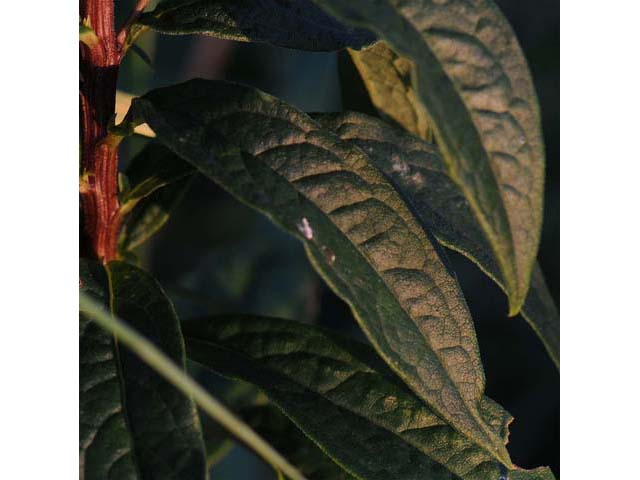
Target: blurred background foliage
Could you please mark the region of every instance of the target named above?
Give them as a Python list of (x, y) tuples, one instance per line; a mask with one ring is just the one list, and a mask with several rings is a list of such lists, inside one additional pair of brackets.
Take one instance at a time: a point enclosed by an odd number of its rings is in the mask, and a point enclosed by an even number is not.
[[(324, 286), (307, 262), (301, 244), (210, 182), (198, 176), (162, 231), (136, 251), (139, 262), (160, 280), (182, 318), (207, 314), (234, 313), (257, 313), (317, 323), (363, 340), (347, 306)], [(151, 59), (151, 67), (133, 52), (123, 61), (118, 88), (137, 95), (154, 88), (173, 84), (195, 77), (230, 80), (255, 86), (309, 112), (352, 110), (377, 115), (347, 53), (308, 53), (264, 45), (233, 42), (202, 36), (172, 37), (146, 33), (138, 43)], [(507, 319), (507, 303), (503, 294), (477, 267), (458, 254), (449, 252), (474, 319), (487, 379), (486, 394), (504, 406), (517, 419), (512, 423), (509, 450), (515, 463), (525, 468), (548, 464), (559, 477), (559, 375), (536, 336), (521, 317)], [(529, 62), (541, 105), (547, 159), (544, 226), (538, 258), (553, 296), (559, 307), (559, 0), (500, 0), (496, 1), (512, 25)], [(275, 473), (247, 450), (230, 442), (216, 426), (207, 421), (204, 428), (211, 443), (212, 479), (275, 479)], [(192, 372), (218, 396), (240, 409), (264, 400), (250, 387), (216, 377), (193, 366)], [(135, 136), (123, 142), (122, 167), (141, 149), (146, 140)], [(133, 5), (133, 0), (116, 0), (117, 22), (121, 23)]]

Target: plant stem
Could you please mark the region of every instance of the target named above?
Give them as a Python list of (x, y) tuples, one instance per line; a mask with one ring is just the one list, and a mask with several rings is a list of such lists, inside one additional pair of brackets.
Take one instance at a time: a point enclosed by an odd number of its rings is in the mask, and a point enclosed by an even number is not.
[(82, 242), (82, 253), (107, 262), (115, 258), (117, 254), (117, 238), (121, 221), (118, 198), (118, 142), (108, 137), (108, 128), (115, 111), (115, 100), (118, 72), (121, 59), (121, 53), (117, 41), (114, 24), (114, 7), (113, 0), (80, 0), (80, 14), (82, 19), (91, 26), (100, 41), (93, 48), (81, 43), (81, 57), (80, 70), (82, 78), (80, 95), (82, 147), (82, 176), (84, 180), (81, 190), (81, 195), (84, 219), (84, 228)]
[(83, 292), (80, 292), (80, 310), (91, 318), (99, 325), (107, 331), (112, 333), (121, 343), (125, 345), (178, 389), (191, 398), (208, 414), (234, 436), (252, 449), (278, 471), (284, 472), (291, 480), (305, 480), (304, 476), (243, 421), (238, 418), (221, 403), (206, 391), (160, 350), (144, 337), (120, 320), (111, 315), (104, 307)]
[(129, 17), (118, 33), (117, 38), (118, 43), (120, 47), (124, 46), (128, 34), (131, 27), (149, 4), (149, 0), (138, 0), (134, 8)]

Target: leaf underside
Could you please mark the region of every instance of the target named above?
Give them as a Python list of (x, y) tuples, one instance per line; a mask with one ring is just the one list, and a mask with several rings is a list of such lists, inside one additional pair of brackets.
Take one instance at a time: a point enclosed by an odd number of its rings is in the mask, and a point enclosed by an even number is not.
[(372, 30), (388, 43), (398, 54), (412, 62), (412, 84), (428, 114), (430, 125), (451, 176), (461, 188), (491, 245), (509, 292), (510, 314), (515, 316), (524, 301), (537, 252), (541, 229), (544, 173), (544, 147), (541, 133), (539, 107), (527, 64), (509, 24), (491, 0), (433, 2), (426, 0), (313, 0), (346, 22)]
[[(411, 205), (423, 227), (434, 235), (441, 244), (463, 254), (475, 263), (506, 292), (506, 286), (494, 257), (493, 252), (460, 188), (450, 179), (443, 161), (436, 147), (382, 121), (360, 113), (346, 112), (335, 114), (313, 114), (314, 118), (323, 126), (333, 131), (342, 139), (362, 149)], [(540, 267), (536, 264), (532, 273), (531, 286), (521, 311), (522, 315), (541, 339), (554, 363), (559, 367), (559, 315), (546, 285)]]
[[(223, 375), (248, 381), (259, 387), (322, 451), (355, 477), (365, 479), (457, 479), (472, 480), (499, 479), (502, 468), (491, 454), (458, 433), (432, 411), (390, 371), (370, 347), (335, 335), (319, 328), (291, 321), (265, 317), (237, 316), (205, 318), (188, 321), (183, 324), (189, 358)], [(493, 401), (484, 397), (480, 403), (482, 415), (497, 435), (506, 443), (511, 416)], [(545, 468), (528, 471), (515, 468), (510, 473), (517, 473), (521, 479), (552, 479), (553, 475)]]
[(411, 75), (414, 67), (411, 61), (398, 55), (383, 41), (380, 41), (368, 48), (360, 50), (349, 49), (349, 53), (367, 89), (372, 102), (382, 117), (398, 124), (414, 135), (425, 140), (432, 141), (432, 132), (429, 125), (428, 114), (417, 93), (413, 87)]
[[(204, 479), (206, 474), (203, 441), (195, 404), (167, 382), (135, 355), (117, 344), (109, 334), (97, 332), (100, 328), (81, 314), (81, 362), (81, 443), (81, 478), (129, 478), (133, 479), (182, 478)], [(80, 271), (84, 289), (97, 290), (95, 278), (102, 277), (99, 299), (109, 303), (112, 313), (127, 319), (129, 324), (149, 338), (176, 362), (184, 367), (185, 361), (184, 346), (179, 324), (172, 307), (155, 281), (148, 274), (123, 262), (111, 262), (105, 269), (88, 261), (81, 261)]]
[(263, 211), (284, 228), (303, 240), (316, 268), (339, 296), (349, 304), (368, 338), (397, 374), (446, 420), (508, 465), (510, 460), (503, 443), (483, 420), (479, 412), (479, 404), (484, 388), (484, 377), (473, 326), (460, 289), (437, 244), (432, 242), (395, 189), (362, 151), (323, 129), (307, 115), (255, 89), (225, 82), (194, 80), (177, 86), (157, 90), (133, 101), (131, 113), (137, 122), (147, 122), (156, 133), (158, 140), (243, 201)]
[(315, 51), (336, 51), (347, 47), (358, 48), (372, 43), (376, 38), (369, 32), (362, 29), (345, 26), (308, 0), (168, 0), (159, 4), (155, 10), (143, 15), (137, 22), (165, 34), (205, 34), (225, 39), (240, 41), (269, 43), (278, 46), (295, 49)]

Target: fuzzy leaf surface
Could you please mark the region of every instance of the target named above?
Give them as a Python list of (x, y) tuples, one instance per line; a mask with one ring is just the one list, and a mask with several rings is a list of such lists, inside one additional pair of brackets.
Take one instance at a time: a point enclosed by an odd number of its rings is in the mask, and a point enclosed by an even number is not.
[[(247, 203), (262, 210), (276, 222), (305, 242), (305, 247), (328, 259), (325, 268), (317, 268), (337, 294), (349, 304), (364, 332), (385, 360), (409, 386), (456, 428), (490, 450), (505, 464), (511, 464), (504, 444), (485, 423), (478, 410), (484, 387), (484, 377), (473, 325), (454, 273), (448, 267), (439, 246), (429, 237), (395, 189), (362, 151), (323, 129), (307, 115), (256, 89), (226, 82), (194, 80), (176, 86), (156, 90), (134, 101), (131, 110), (135, 122), (147, 122), (156, 133), (159, 140), (206, 175)], [(329, 281), (328, 270), (339, 282)]]
[(165, 0), (153, 11), (142, 16), (138, 22), (161, 33), (177, 35), (186, 34), (204, 34), (230, 40), (269, 43), (277, 46), (310, 51), (333, 51), (348, 47), (359, 48), (374, 41), (374, 36), (366, 30), (345, 26), (308, 0)]
[[(361, 148), (412, 206), (419, 220), (426, 230), (431, 231), (441, 244), (463, 254), (475, 263), (506, 292), (506, 284), (499, 269), (492, 250), (460, 188), (450, 178), (437, 147), (373, 117), (353, 112), (333, 114), (314, 114), (314, 118), (324, 126), (339, 135), (341, 139)], [(536, 264), (532, 273), (531, 286), (521, 311), (522, 315), (541, 339), (554, 363), (559, 367), (559, 314), (547, 288), (540, 267)]]
[[(194, 403), (168, 383), (134, 354), (118, 345), (109, 334), (97, 335), (99, 327), (81, 315), (81, 400), (81, 460), (81, 478), (204, 479), (206, 474), (202, 434)], [(97, 285), (101, 285), (102, 298), (114, 314), (124, 318), (176, 361), (185, 366), (184, 346), (179, 323), (171, 305), (158, 285), (147, 273), (123, 262), (112, 262), (105, 268), (89, 262), (81, 261), (80, 273), (83, 287), (98, 291)]]
[[(189, 358), (223, 375), (241, 379), (255, 384), (310, 438), (332, 459), (358, 479), (457, 479), (472, 480), (499, 479), (502, 467), (491, 454), (459, 433), (440, 418), (394, 375), (369, 346), (341, 337), (319, 328), (291, 321), (265, 317), (238, 316), (234, 317), (210, 317), (185, 322), (184, 328)], [(485, 397), (480, 400), (481, 414), (492, 430), (506, 443), (511, 416), (494, 402)], [(553, 479), (547, 468), (528, 471), (513, 468), (524, 479)]]
[(518, 313), (526, 297), (532, 269), (535, 262), (541, 230), (544, 174), (544, 151), (537, 98), (525, 58), (509, 24), (491, 0), (455, 0), (444, 2), (428, 0), (313, 0), (344, 21), (371, 30), (385, 40), (401, 56), (413, 62), (412, 77), (413, 85), (429, 115), (429, 122), (450, 175), (461, 187), (493, 250), (507, 287), (511, 315)]

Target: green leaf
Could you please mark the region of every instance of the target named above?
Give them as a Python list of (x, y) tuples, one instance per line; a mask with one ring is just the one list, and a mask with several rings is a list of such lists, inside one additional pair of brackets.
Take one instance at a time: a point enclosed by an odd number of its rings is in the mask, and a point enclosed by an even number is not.
[(273, 220), (305, 242), (309, 256), (326, 260), (314, 265), (337, 294), (349, 304), (362, 329), (384, 359), (411, 388), (458, 430), (489, 450), (506, 465), (511, 465), (506, 448), (480, 415), (479, 405), (484, 389), (484, 377), (473, 325), (454, 273), (447, 266), (438, 245), (432, 242), (395, 189), (362, 151), (323, 129), (307, 115), (258, 90), (230, 83), (200, 80), (194, 80), (177, 86), (159, 89), (133, 101), (130, 113), (136, 122), (147, 122), (156, 133), (158, 139), (213, 180), (247, 203), (262, 210)]
[(287, 48), (315, 51), (333, 51), (348, 47), (359, 48), (374, 41), (373, 35), (366, 30), (344, 26), (308, 0), (165, 0), (154, 11), (143, 15), (137, 22), (164, 34), (205, 34), (225, 39), (249, 42), (263, 42)]
[[(432, 411), (390, 371), (370, 347), (335, 335), (319, 328), (291, 321), (264, 317), (239, 316), (204, 318), (185, 322), (183, 326), (189, 358), (221, 374), (254, 383), (312, 440), (340, 466), (359, 479), (457, 479), (472, 480), (499, 479), (502, 468), (491, 454), (460, 434)], [(490, 399), (482, 398), (479, 403), (483, 418), (501, 441), (507, 443), (510, 415)], [(514, 467), (523, 479), (554, 478), (547, 468), (526, 472)]]
[[(449, 177), (443, 161), (436, 147), (398, 129), (392, 127), (379, 120), (363, 114), (349, 112), (338, 114), (315, 114), (314, 118), (325, 127), (337, 133), (341, 139), (363, 150), (414, 208), (417, 216), (424, 228), (433, 233), (441, 244), (461, 253), (473, 261), (506, 292), (506, 286), (489, 245), (461, 190)], [(533, 271), (530, 288), (521, 313), (543, 342), (554, 363), (559, 367), (559, 315), (544, 281), (542, 273), (536, 264)]]
[(539, 105), (526, 61), (509, 24), (491, 0), (436, 2), (421, 0), (313, 0), (346, 22), (370, 29), (387, 41), (397, 53), (413, 62), (412, 77), (414, 87), (429, 115), (430, 125), (451, 176), (460, 186), (493, 249), (509, 293), (510, 314), (515, 316), (524, 302), (537, 252), (541, 229), (544, 173), (544, 149), (540, 126)]
[[(275, 468), (287, 474), (293, 480), (305, 480), (304, 476), (300, 473), (247, 425), (239, 419), (184, 372), (184, 367), (177, 364), (157, 347), (146, 337), (142, 335), (109, 312), (89, 295), (82, 291), (79, 296), (80, 304), (80, 310), (102, 328), (111, 333), (140, 359), (183, 393), (197, 402), (199, 406), (258, 454)], [(190, 475), (186, 478), (195, 478)]]
[(123, 193), (121, 203), (124, 214), (133, 208), (138, 201), (159, 189), (176, 182), (195, 173), (195, 169), (188, 163), (178, 157), (159, 143), (150, 140), (141, 152), (133, 158), (125, 173), (131, 188)]
[(354, 477), (341, 468), (328, 457), (324, 453), (317, 445), (307, 437), (284, 415), (275, 407), (271, 405), (259, 405), (242, 410), (242, 417), (248, 424), (288, 458), (310, 480), (353, 480)]
[[(121, 401), (123, 393), (119, 377), (119, 368), (113, 337), (106, 332), (81, 312), (80, 317), (79, 377), (80, 399), (80, 425), (79, 429), (80, 463), (80, 479), (102, 479), (107, 478), (134, 479), (138, 478), (133, 450), (133, 440), (127, 425), (126, 415)], [(104, 270), (97, 264), (81, 261), (80, 266), (81, 290), (103, 305), (107, 303), (107, 282)]]
[(126, 176), (132, 187), (122, 194), (122, 213), (125, 217), (119, 239), (119, 250), (123, 254), (141, 245), (161, 229), (168, 220), (171, 213), (179, 203), (190, 186), (196, 173), (194, 168), (158, 142), (150, 141), (138, 155), (133, 159), (126, 171)]
[(79, 40), (90, 48), (94, 47), (96, 45), (100, 42), (99, 38), (91, 27), (87, 24), (80, 21), (79, 24)]
[[(81, 478), (185, 478), (204, 479), (206, 474), (203, 441), (195, 404), (127, 349), (123, 349), (107, 334), (98, 335), (99, 328), (85, 315), (81, 315), (81, 380), (81, 402), (87, 409), (81, 408)], [(157, 284), (148, 274), (124, 262), (112, 262), (106, 268), (109, 296), (105, 295), (107, 284), (100, 285), (102, 304), (108, 301), (114, 314), (126, 317), (130, 324), (145, 334), (183, 368), (185, 363), (184, 346), (179, 324), (172, 307)], [(97, 278), (107, 281), (102, 267), (81, 260), (81, 291), (97, 291)], [(105, 424), (111, 431), (105, 432)]]
[(134, 249), (146, 242), (162, 228), (169, 219), (171, 214), (180, 202), (192, 184), (194, 177), (190, 176), (179, 180), (174, 183), (155, 191), (141, 201), (125, 219), (123, 227), (120, 233), (119, 244), (119, 250), (123, 253)]
[(412, 85), (411, 76), (413, 65), (411, 61), (397, 55), (384, 41), (380, 41), (370, 47), (360, 50), (349, 50), (352, 59), (361, 76), (370, 96), (372, 103), (383, 117), (398, 124), (413, 134), (423, 139), (432, 140), (432, 132), (429, 126), (428, 114)]

